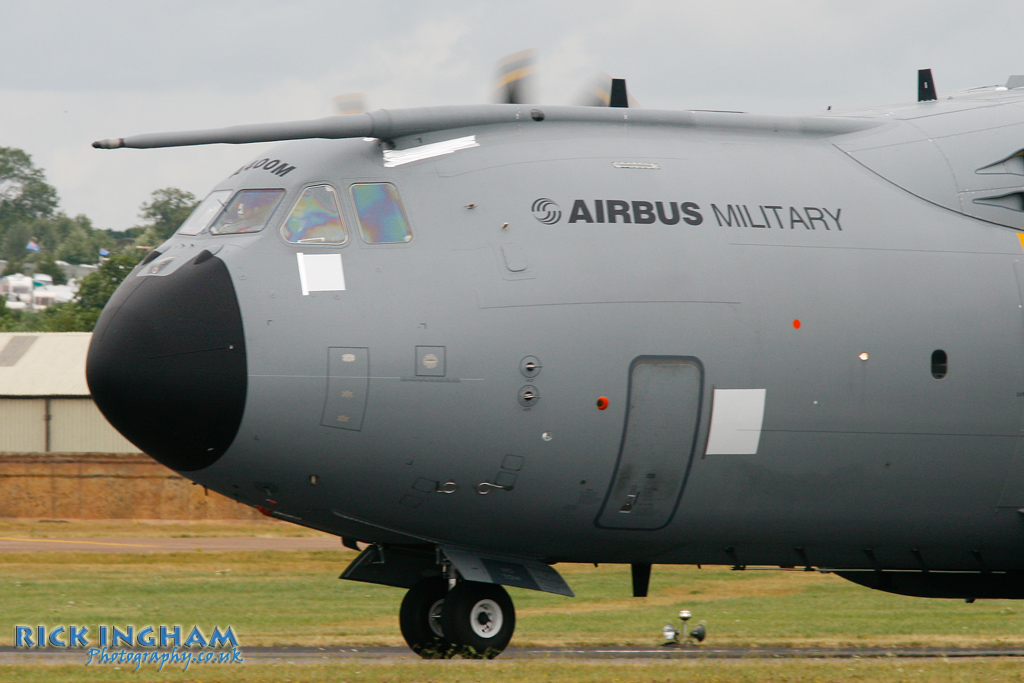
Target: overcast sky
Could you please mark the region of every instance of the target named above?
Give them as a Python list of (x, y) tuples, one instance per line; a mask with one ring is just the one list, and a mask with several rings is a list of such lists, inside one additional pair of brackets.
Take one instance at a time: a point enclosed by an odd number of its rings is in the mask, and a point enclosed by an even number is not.
[(431, 1), (271, 0), (0, 0), (0, 145), (28, 151), (60, 194), (62, 209), (70, 215), (87, 214), (99, 228), (125, 229), (139, 222), (138, 207), (156, 189), (173, 185), (203, 197), (211, 186), (261, 151), (259, 147), (226, 145), (159, 150), (92, 150), (92, 140), (150, 132), (329, 116), (333, 95), (363, 91), (370, 109), (489, 102), (496, 61), (525, 47), (538, 50), (540, 101), (568, 105), (599, 72), (626, 78), (630, 92), (646, 108), (708, 108), (795, 115), (916, 99), (916, 69), (933, 68), (939, 95), (968, 87), (1003, 83), (1011, 73), (1024, 73), (1024, 3), (1020, 0), (859, 0), (716, 0), (621, 0), (482, 2)]

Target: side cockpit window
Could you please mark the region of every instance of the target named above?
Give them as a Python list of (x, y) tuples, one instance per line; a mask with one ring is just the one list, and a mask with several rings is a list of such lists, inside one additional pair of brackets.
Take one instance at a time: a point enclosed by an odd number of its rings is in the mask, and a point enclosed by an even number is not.
[(257, 232), (263, 229), (285, 193), (284, 189), (250, 189), (242, 190), (235, 194), (226, 208), (218, 217), (210, 229), (211, 234), (226, 234), (249, 233)]
[(232, 190), (219, 190), (211, 193), (197, 206), (178, 230), (178, 235), (197, 235), (204, 230), (219, 213), (224, 209)]
[(363, 241), (369, 244), (392, 244), (409, 242), (413, 237), (396, 187), (389, 183), (363, 183), (351, 185), (351, 193), (356, 209), (360, 232)]
[(337, 245), (347, 243), (348, 235), (341, 213), (336, 191), (330, 185), (317, 185), (305, 189), (300, 196), (290, 214), (281, 227), (281, 236), (290, 243), (307, 244), (328, 244)]

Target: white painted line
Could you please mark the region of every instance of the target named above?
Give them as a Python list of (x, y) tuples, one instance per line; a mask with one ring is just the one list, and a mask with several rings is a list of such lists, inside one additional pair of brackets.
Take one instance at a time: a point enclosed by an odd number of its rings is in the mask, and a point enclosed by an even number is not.
[(475, 134), (466, 137), (428, 144), (406, 150), (387, 150), (383, 151), (384, 166), (389, 168), (417, 161), (453, 153), (460, 150), (467, 149), (480, 146), (475, 139)]
[(307, 282), (304, 258), (304, 254), (298, 251), (297, 256), (298, 270), (302, 295), (305, 296), (309, 293)]

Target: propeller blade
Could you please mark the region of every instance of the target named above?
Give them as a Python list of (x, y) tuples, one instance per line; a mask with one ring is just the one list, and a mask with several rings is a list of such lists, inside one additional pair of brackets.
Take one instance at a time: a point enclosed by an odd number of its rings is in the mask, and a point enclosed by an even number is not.
[(353, 92), (339, 95), (332, 98), (333, 111), (335, 115), (357, 114), (366, 113), (367, 109), (364, 94), (360, 92)]
[(536, 56), (536, 50), (529, 49), (511, 54), (500, 60), (498, 64), (494, 101), (498, 103), (515, 104), (531, 103), (535, 101), (534, 84)]

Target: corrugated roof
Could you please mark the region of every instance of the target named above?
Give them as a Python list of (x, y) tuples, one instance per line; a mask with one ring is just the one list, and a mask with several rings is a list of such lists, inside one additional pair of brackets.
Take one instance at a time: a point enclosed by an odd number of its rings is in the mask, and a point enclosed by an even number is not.
[(91, 339), (91, 333), (83, 332), (67, 333), (0, 333), (0, 396), (90, 396), (85, 375), (86, 356)]

